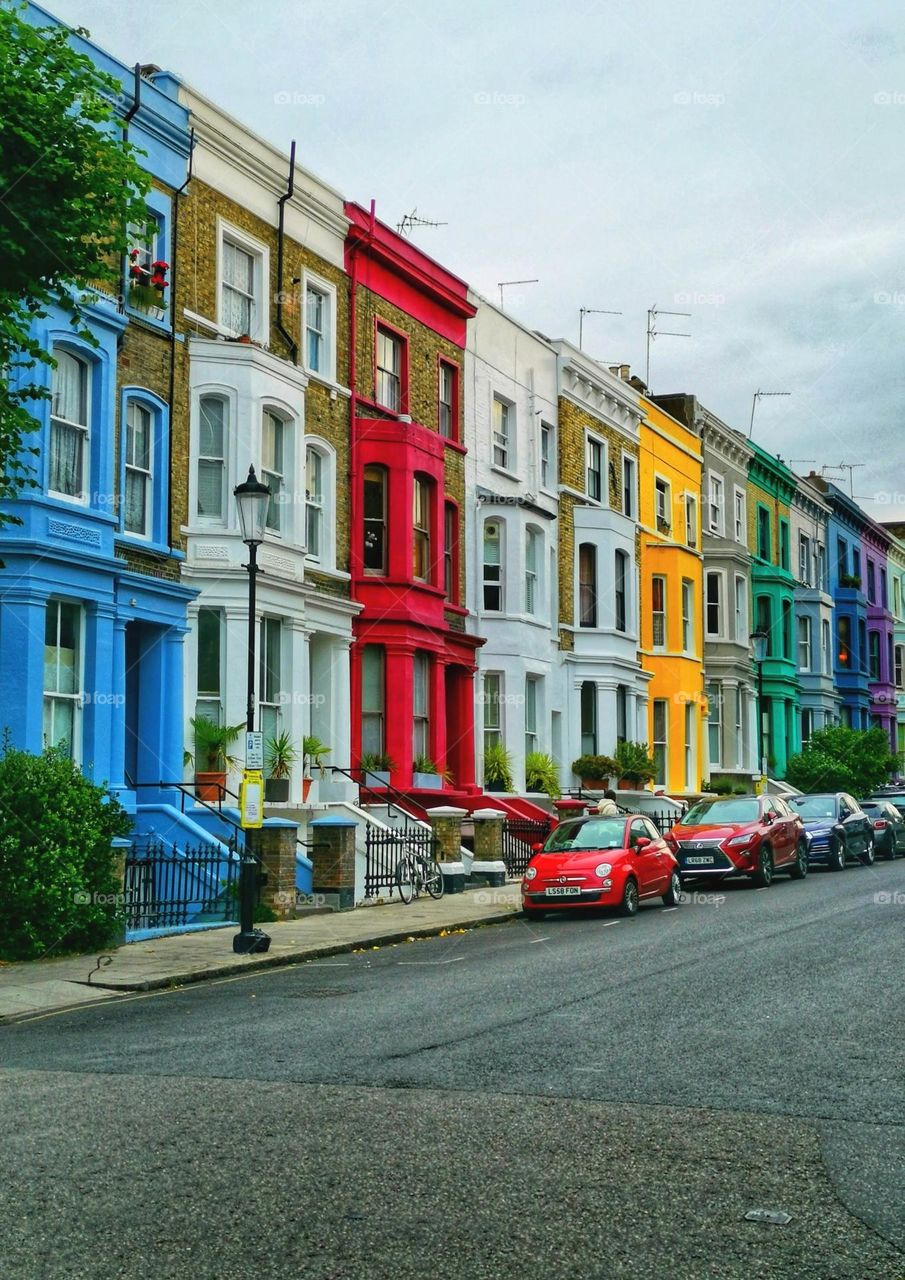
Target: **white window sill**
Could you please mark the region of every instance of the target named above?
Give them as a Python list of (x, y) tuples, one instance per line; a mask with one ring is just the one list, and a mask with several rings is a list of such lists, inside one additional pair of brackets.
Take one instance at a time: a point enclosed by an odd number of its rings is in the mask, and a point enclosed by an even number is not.
[(304, 364), (302, 367), (310, 380), (338, 395), (348, 398), (351, 396), (351, 390), (336, 381), (334, 376), (328, 376), (325, 374), (309, 368)]

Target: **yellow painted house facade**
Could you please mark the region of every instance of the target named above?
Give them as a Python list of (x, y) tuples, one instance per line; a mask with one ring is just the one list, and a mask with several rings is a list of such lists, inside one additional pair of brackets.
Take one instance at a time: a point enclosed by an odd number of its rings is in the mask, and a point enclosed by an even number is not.
[(706, 707), (703, 658), (703, 579), (701, 541), (702, 450), (698, 434), (670, 416), (652, 400), (642, 397), (643, 416), (640, 426), (639, 478), (640, 658), (642, 669), (649, 673), (648, 706), (649, 741), (658, 769), (654, 785), (676, 795), (698, 792), (707, 773), (704, 732)]

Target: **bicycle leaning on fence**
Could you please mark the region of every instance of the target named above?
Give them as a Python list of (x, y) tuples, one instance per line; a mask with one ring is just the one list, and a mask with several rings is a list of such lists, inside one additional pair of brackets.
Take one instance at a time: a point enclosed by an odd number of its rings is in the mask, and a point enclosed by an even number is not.
[(425, 856), (414, 850), (407, 850), (400, 857), (396, 865), (395, 878), (396, 886), (403, 902), (409, 904), (424, 888), (433, 899), (440, 899), (444, 892), (444, 882), (439, 863), (434, 858)]

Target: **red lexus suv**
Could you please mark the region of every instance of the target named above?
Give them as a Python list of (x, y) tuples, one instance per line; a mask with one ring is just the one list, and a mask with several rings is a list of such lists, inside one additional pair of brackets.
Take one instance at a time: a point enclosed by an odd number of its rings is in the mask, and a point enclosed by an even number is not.
[(777, 871), (787, 872), (793, 879), (804, 879), (808, 869), (808, 852), (801, 818), (780, 797), (751, 795), (706, 799), (693, 806), (667, 834), (666, 838), (678, 861), (682, 880), (720, 878), (747, 875), (757, 887), (768, 887)]

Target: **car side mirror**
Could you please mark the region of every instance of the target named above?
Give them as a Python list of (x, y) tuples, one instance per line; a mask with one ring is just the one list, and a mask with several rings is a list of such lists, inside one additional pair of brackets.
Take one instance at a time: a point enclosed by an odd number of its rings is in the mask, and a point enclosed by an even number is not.
[(771, 825), (774, 820), (774, 816), (772, 812), (768, 811), (763, 816), (763, 821), (765, 825)]
[(532, 854), (537, 854), (543, 851), (543, 843), (536, 843), (531, 846)]
[(636, 839), (633, 846), (636, 851), (640, 851), (648, 847), (652, 843), (649, 837), (641, 836)]

